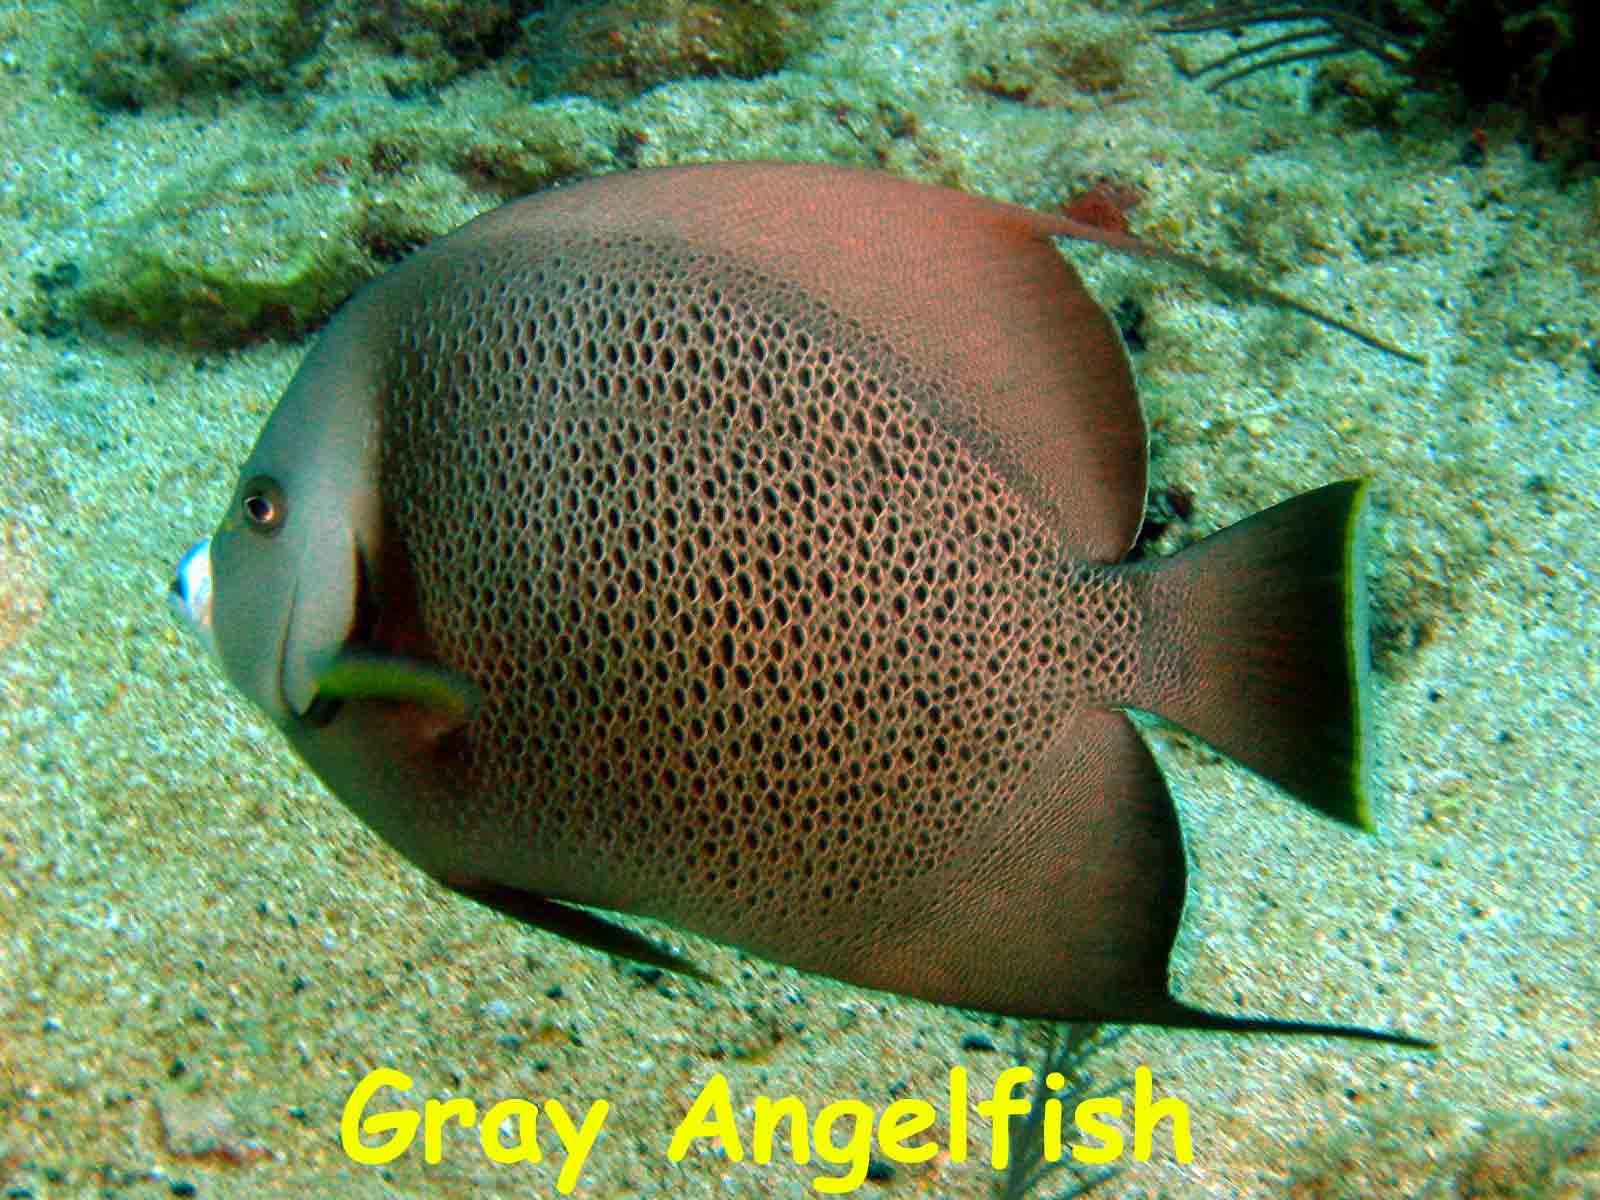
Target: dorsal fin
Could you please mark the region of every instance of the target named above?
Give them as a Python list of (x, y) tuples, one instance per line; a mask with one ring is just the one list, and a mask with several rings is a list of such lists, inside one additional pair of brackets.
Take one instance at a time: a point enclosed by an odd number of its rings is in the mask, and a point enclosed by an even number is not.
[(1040, 224), (1050, 235), (1097, 243), (1133, 256), (1159, 259), (1199, 273), (1218, 286), (1253, 300), (1290, 310), (1346, 335), (1372, 348), (1418, 365), (1426, 365), (1426, 359), (1275, 288), (1259, 283), (1240, 272), (1217, 266), (1194, 256), (1143, 240), (1135, 236), (1063, 216), (1039, 213)]

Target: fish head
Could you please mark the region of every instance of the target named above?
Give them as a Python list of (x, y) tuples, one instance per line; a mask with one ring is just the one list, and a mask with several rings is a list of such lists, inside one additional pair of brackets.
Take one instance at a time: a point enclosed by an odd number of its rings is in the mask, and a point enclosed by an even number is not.
[(477, 690), (469, 680), (433, 661), (432, 647), (420, 626), (406, 554), (385, 524), (380, 481), (382, 370), (374, 339), (364, 338), (369, 319), (357, 300), (338, 317), (307, 356), (264, 427), (244, 465), (218, 529), (184, 555), (171, 588), (171, 603), (214, 652), (229, 680), (279, 728), (291, 746), (335, 794), (410, 859), (437, 874), (455, 866), (443, 851), (440, 821), (447, 812), (463, 729), (477, 708)]
[(256, 442), (209, 547), (211, 631), (217, 655), (229, 679), (282, 730), (318, 717), (318, 678), (364, 633), (366, 586), (381, 548), (381, 506), (379, 496), (378, 373), (344, 313), (310, 352)]

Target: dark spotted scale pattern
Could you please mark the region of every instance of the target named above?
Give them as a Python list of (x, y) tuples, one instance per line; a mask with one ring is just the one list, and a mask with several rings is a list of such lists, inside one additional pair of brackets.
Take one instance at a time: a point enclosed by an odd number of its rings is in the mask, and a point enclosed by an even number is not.
[[(715, 255), (627, 238), (579, 241), (550, 234), (527, 237), (513, 263), (487, 256), (450, 263), (403, 313), (385, 373), (382, 495), (416, 572), (425, 623), (442, 659), (480, 684), (485, 704), (469, 731), (460, 836), (498, 844), (524, 887), (731, 933), (747, 948), (794, 944), (796, 929), (866, 929), (911, 918), (926, 896), (907, 882), (935, 880), (1004, 819), (1004, 802), (1083, 705), (1123, 695), (1134, 670), (1136, 609), (1112, 572), (1069, 562), (1044, 520), (995, 469), (989, 434), (942, 411), (937, 378), (896, 356), (877, 335), (797, 289)], [(877, 914), (870, 924), (835, 919), (865, 905)]]

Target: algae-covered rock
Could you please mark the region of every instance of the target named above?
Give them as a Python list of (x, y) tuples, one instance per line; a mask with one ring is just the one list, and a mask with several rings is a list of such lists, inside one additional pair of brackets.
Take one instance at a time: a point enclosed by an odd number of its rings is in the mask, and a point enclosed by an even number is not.
[(85, 41), (82, 58), (70, 73), (79, 89), (105, 107), (137, 111), (156, 103), (175, 101), (185, 97), (229, 92), (248, 82), (269, 91), (284, 91), (294, 83), (294, 68), (315, 50), (328, 26), (325, 0), (103, 0), (90, 6), (84, 16)]
[(264, 336), (299, 333), (326, 317), (365, 276), (359, 256), (346, 252), (336, 243), (320, 246), (300, 242), (288, 254), (241, 264), (229, 254), (197, 253), (197, 245), (128, 244), (125, 257), (108, 261), (100, 278), (84, 292), (87, 312), (108, 325), (133, 325), (146, 333), (202, 348), (242, 344)]
[(359, 4), (351, 14), (357, 33), (385, 47), (396, 59), (386, 76), (391, 91), (402, 97), (442, 85), (490, 60), (500, 58), (519, 40), (522, 20), (543, 7), (540, 0), (392, 0), (377, 4)]
[(324, 158), (302, 143), (290, 166), (264, 148), (228, 161), (158, 194), (142, 215), (100, 237), (95, 256), (85, 263), (75, 298), (82, 312), (103, 324), (198, 348), (235, 346), (265, 337), (298, 335), (325, 319), (360, 283), (383, 267), (358, 235), (367, 228), (371, 202), (340, 172), (345, 159), (337, 153)]
[[(1344, 100), (1347, 121), (1386, 127), (1397, 122), (1403, 91), (1416, 87), (1455, 94), (1474, 110), (1502, 107), (1519, 114), (1539, 155), (1571, 167), (1600, 156), (1600, 76), (1591, 65), (1600, 59), (1600, 7), (1591, 0), (1354, 0), (1250, 6), (1217, 5), (1210, 0), (1172, 0), (1163, 6), (1161, 33), (1229, 35), (1237, 41), (1229, 50), (1176, 55), (1182, 71), (1216, 91), (1263, 71), (1322, 61), (1314, 97), (1318, 103)], [(1391, 77), (1350, 69), (1345, 62), (1361, 53), (1396, 73)]]
[(1016, 5), (997, 5), (965, 29), (960, 52), (968, 88), (1005, 100), (1043, 107), (1092, 108), (1107, 100), (1125, 98), (1137, 89), (1136, 56), (1148, 35), (1130, 13), (1061, 10), (1040, 6), (1037, 0), (1022, 0)]
[(433, 149), (471, 187), (507, 199), (535, 192), (563, 179), (590, 174), (612, 165), (614, 155), (607, 147), (615, 142), (615, 135), (608, 136), (604, 146), (595, 135), (600, 130), (610, 131), (613, 121), (596, 121), (594, 113), (581, 118), (552, 106), (515, 104), (494, 117), (474, 123), (470, 128), (451, 129), (433, 139)]
[(531, 80), (543, 95), (574, 92), (610, 99), (624, 99), (671, 80), (722, 77), (753, 78), (775, 71), (815, 41), (814, 22), (827, 0), (610, 0), (598, 3), (549, 5), (543, 18), (529, 22)]
[(330, 118), (330, 129), (276, 147), (257, 146), (156, 195), (142, 215), (99, 236), (96, 254), (83, 264), (78, 286), (51, 292), (52, 304), (66, 317), (85, 315), (104, 325), (200, 349), (236, 346), (265, 338), (297, 336), (322, 323), (361, 283), (504, 197), (532, 192), (568, 175), (592, 173), (612, 165), (610, 122), (560, 107), (515, 103), (486, 116), (480, 109), (452, 118), (401, 108), (374, 122)]
[(1600, 60), (1600, 11), (1592, 0), (1430, 0), (1437, 14), (1426, 40), (1408, 64), (1408, 72), (1423, 84), (1455, 86), (1471, 105), (1509, 104), (1527, 116), (1532, 142), (1544, 157), (1570, 164), (1600, 157), (1600, 74), (1593, 65)]

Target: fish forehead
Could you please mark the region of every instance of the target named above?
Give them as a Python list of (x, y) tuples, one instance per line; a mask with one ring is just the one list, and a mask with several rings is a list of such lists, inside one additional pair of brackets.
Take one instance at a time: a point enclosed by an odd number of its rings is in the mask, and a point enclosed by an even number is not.
[(1072, 561), (1060, 535), (995, 466), (986, 433), (952, 412), (934, 375), (844, 313), (737, 263), (670, 245), (667, 266), (641, 271), (638, 239), (566, 242), (555, 236), (512, 261), (484, 257), (452, 266), (398, 319), (387, 376), (381, 477), (384, 502), (413, 562), (425, 623), (443, 661), (476, 679), (485, 695), (468, 747), (460, 839), (485, 848), (484, 872), (539, 892), (665, 917), (795, 961), (794, 931), (825, 921), (838, 944), (870, 939), (885, 920), (917, 921), (939, 878), (1004, 839), (1010, 798), (1077, 709), (1134, 672), (1131, 607), (1104, 579)]

